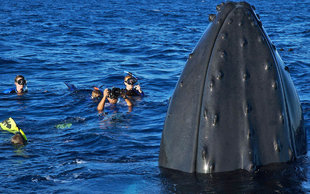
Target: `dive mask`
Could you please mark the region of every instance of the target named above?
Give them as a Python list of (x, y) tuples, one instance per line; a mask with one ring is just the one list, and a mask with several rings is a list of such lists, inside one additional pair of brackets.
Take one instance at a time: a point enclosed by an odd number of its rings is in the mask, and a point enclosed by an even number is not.
[(20, 79), (16, 82), (20, 85), (26, 85), (26, 80), (22, 79)]
[(125, 82), (130, 85), (134, 85), (137, 81), (137, 79), (135, 78), (130, 78), (125, 81)]

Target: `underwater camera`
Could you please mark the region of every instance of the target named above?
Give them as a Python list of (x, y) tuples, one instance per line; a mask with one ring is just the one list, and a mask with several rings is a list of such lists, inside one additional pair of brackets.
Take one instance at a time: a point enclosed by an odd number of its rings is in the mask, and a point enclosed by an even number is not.
[(113, 99), (117, 99), (120, 95), (122, 95), (126, 92), (125, 89), (115, 88), (113, 87), (112, 89), (108, 89), (109, 95), (108, 97)]

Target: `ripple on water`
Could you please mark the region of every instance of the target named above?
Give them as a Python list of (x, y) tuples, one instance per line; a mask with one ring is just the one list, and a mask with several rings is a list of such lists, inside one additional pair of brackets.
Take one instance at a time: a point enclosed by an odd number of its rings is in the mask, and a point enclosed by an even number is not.
[[(162, 131), (169, 101), (189, 55), (208, 25), (208, 13), (216, 12), (216, 5), (222, 1), (181, 1), (167, 2), (162, 0), (146, 1), (118, 1), (100, 2), (92, 0), (86, 1), (68, 1), (64, 5), (63, 1), (10, 1), (4, 0), (0, 7), (0, 70), (0, 92), (13, 86), (15, 75), (22, 74), (27, 78), (29, 91), (25, 96), (0, 95), (0, 120), (12, 117), (26, 134), (29, 140), (29, 144), (19, 149), (10, 144), (10, 134), (4, 132), (0, 133), (0, 173), (0, 190), (8, 193), (28, 191), (44, 191), (50, 193), (87, 193), (91, 187), (93, 192), (103, 193), (161, 193), (246, 192), (255, 192), (268, 193), (277, 192), (300, 193), (309, 191), (309, 182), (307, 174), (309, 160), (307, 155), (300, 163), (289, 166), (286, 170), (260, 171), (252, 175), (238, 173), (213, 175), (202, 178), (195, 176), (173, 173), (164, 176), (158, 171), (158, 157)], [(284, 49), (280, 53), (289, 70), (301, 99), (305, 119), (305, 128), (309, 129), (310, 90), (308, 49), (309, 25), (308, 8), (310, 4), (306, 1), (249, 1), (256, 7), (266, 30), (277, 46)], [(97, 103), (89, 98), (93, 86), (112, 87), (124, 87), (123, 81), (124, 71), (130, 71), (136, 74), (146, 95), (142, 100), (137, 100), (131, 113), (123, 102), (116, 110), (106, 106), (105, 114), (99, 115), (96, 109)], [(64, 81), (68, 81), (78, 87), (79, 91), (69, 92)]]

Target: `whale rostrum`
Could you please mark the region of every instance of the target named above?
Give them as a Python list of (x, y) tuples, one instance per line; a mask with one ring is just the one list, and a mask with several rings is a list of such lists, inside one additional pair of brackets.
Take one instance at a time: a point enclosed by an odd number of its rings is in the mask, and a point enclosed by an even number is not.
[(160, 148), (159, 161), (159, 166), (189, 173), (208, 173), (229, 171), (243, 169), (251, 172), (264, 165), (293, 161), (299, 156), (307, 153), (306, 132), (303, 126), (303, 116), (300, 101), (288, 71), (280, 57), (274, 45), (266, 33), (258, 16), (254, 11), (254, 7), (244, 2), (230, 2), (221, 4), (216, 7), (217, 14), (209, 16), (210, 24), (193, 51), (190, 55), (178, 82), (170, 102), (165, 121)]

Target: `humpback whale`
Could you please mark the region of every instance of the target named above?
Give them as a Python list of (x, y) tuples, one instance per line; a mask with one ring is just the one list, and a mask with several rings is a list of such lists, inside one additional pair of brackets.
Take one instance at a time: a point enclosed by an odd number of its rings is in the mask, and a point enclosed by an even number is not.
[(228, 2), (219, 4), (216, 8), (217, 13), (209, 16), (210, 24), (193, 51), (189, 56), (183, 71), (179, 79), (169, 105), (164, 125), (160, 147), (159, 162), (159, 167), (190, 173), (208, 173), (232, 171), (240, 169), (252, 172), (262, 166), (293, 161), (307, 152), (306, 132), (303, 125), (303, 115), (299, 98), (288, 71), (272, 42), (265, 31), (259, 17), (255, 12), (255, 7), (245, 2)]

